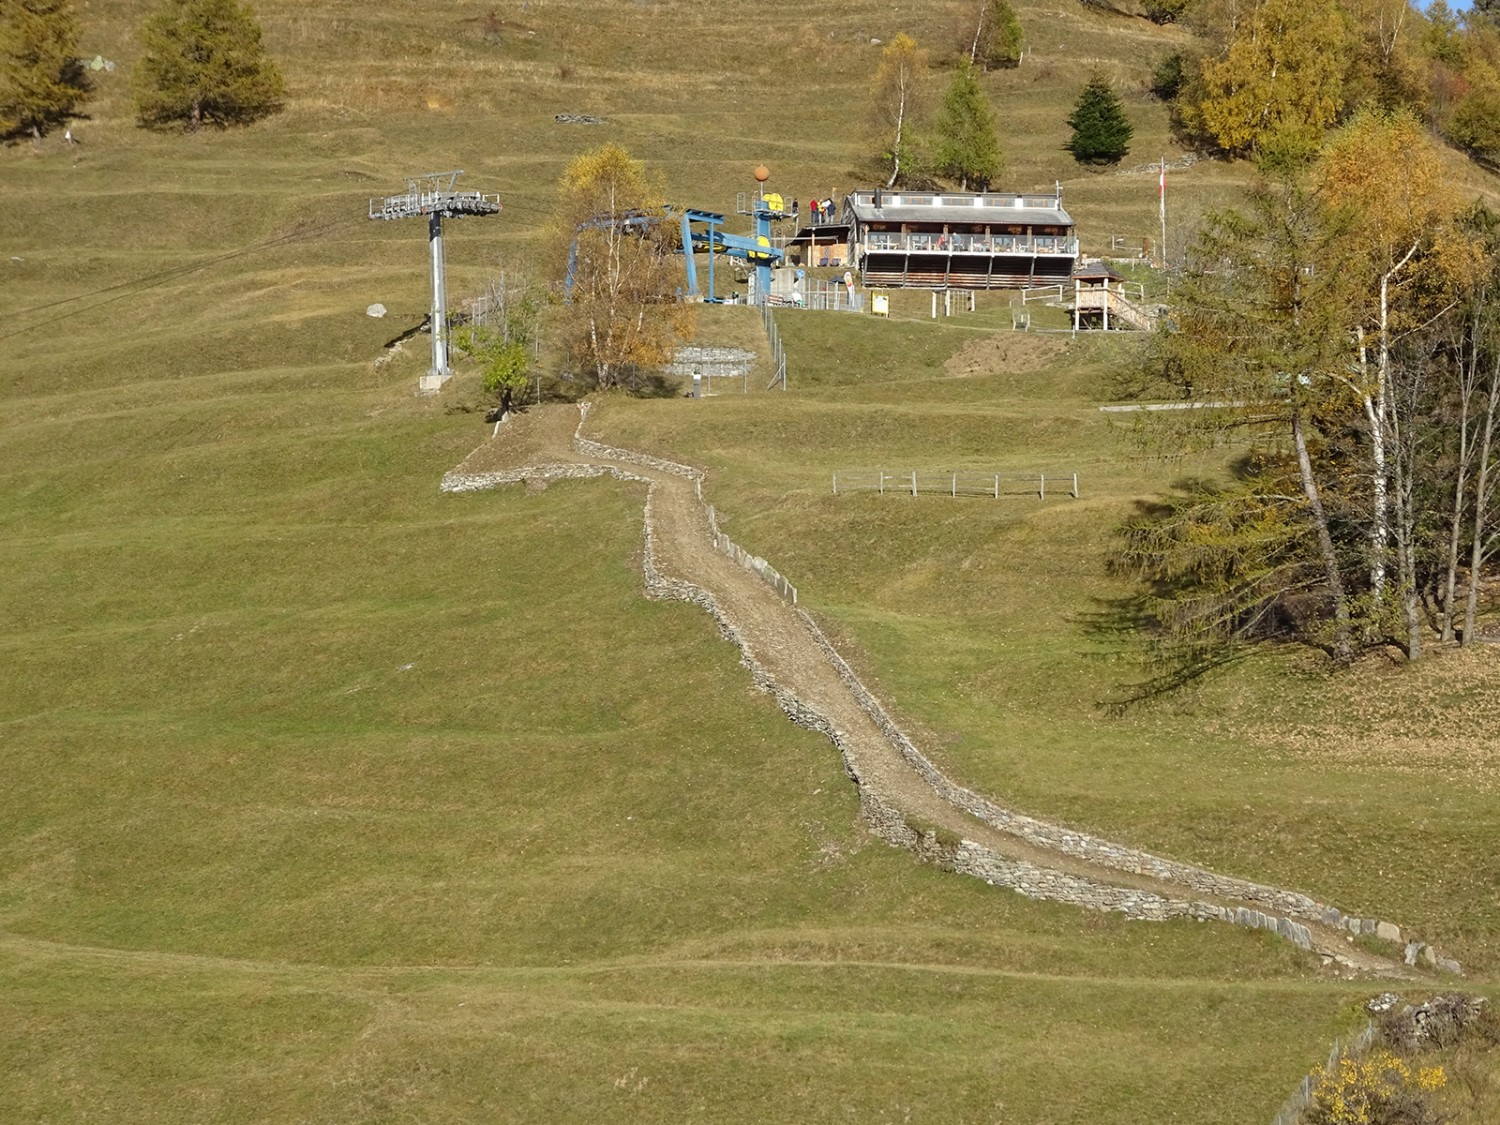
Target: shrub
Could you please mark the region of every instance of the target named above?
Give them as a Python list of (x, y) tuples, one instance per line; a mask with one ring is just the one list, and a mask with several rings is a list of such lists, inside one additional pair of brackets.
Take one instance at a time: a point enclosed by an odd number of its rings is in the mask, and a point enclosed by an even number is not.
[(1447, 1083), (1446, 1075), (1441, 1067), (1412, 1068), (1403, 1060), (1382, 1047), (1361, 1060), (1342, 1052), (1334, 1065), (1314, 1072), (1316, 1079), (1312, 1103), (1303, 1119), (1306, 1125), (1439, 1125), (1442, 1119), (1430, 1095)]

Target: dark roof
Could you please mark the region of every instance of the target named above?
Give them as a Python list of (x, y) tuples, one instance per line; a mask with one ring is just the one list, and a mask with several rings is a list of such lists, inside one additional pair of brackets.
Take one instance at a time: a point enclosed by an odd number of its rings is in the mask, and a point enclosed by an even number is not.
[(787, 244), (810, 243), (815, 239), (820, 242), (828, 243), (840, 239), (847, 239), (850, 224), (846, 222), (820, 224), (813, 226), (800, 226), (796, 233), (787, 240)]
[(1111, 269), (1108, 265), (1101, 262), (1093, 262), (1077, 267), (1073, 272), (1072, 276), (1077, 279), (1106, 279), (1120, 281), (1125, 281), (1124, 277)]
[(882, 190), (880, 194), (882, 206), (875, 207), (873, 191), (860, 191), (845, 197), (844, 215), (852, 214), (861, 221), (967, 223), (1073, 226), (1073, 220), (1061, 205), (1060, 199), (1049, 195), (1015, 195), (999, 193), (906, 193)]

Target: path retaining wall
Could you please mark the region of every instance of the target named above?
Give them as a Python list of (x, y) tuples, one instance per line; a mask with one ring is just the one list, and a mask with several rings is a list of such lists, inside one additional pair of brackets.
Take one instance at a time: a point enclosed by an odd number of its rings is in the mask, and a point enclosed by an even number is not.
[[(916, 824), (860, 778), (842, 731), (769, 675), (711, 593), (698, 585), (660, 573), (654, 559), (653, 479), (614, 466), (557, 463), (483, 474), (448, 473), (441, 482), (442, 492), (464, 492), (532, 479), (588, 478), (603, 475), (645, 483), (643, 567), (647, 596), (685, 601), (700, 606), (714, 619), (722, 635), (736, 645), (756, 687), (770, 694), (793, 722), (824, 735), (837, 747), (845, 771), (858, 788), (863, 816), (875, 834), (888, 843), (912, 850), (927, 860), (1025, 895), (1155, 921), (1187, 916), (1267, 930), (1305, 949), (1313, 946), (1306, 921), (1399, 943), (1403, 932), (1392, 923), (1353, 916), (1303, 894), (1214, 873), (1016, 813), (953, 782), (913, 745), (805, 610), (795, 610), (863, 710), (908, 763), (945, 800), (995, 828), (1034, 845), (1109, 868), (1181, 886), (1189, 892), (1259, 904), (1267, 910), (1172, 898), (1149, 891), (1115, 886), (1006, 857), (973, 840), (942, 840), (939, 830)], [(703, 471), (649, 455), (610, 447), (580, 435), (589, 407), (585, 402), (574, 441), (580, 453), (693, 479), (700, 502)], [(704, 505), (715, 545), (761, 576), (786, 597), (778, 583), (784, 583), (795, 606), (795, 589), (768, 564), (734, 545), (718, 529), (713, 506)], [(1440, 957), (1440, 968), (1459, 974), (1459, 964)]]

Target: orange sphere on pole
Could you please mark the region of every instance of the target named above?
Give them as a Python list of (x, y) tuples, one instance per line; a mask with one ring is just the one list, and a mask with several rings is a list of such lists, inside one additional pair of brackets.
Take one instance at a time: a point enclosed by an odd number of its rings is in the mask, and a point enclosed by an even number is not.
[(760, 184), (765, 182), (769, 179), (770, 171), (763, 165), (758, 165), (754, 171), (754, 177)]

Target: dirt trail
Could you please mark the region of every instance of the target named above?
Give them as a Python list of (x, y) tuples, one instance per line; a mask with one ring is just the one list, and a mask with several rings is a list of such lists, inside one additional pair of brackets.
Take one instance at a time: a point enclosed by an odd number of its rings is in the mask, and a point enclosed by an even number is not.
[(1331, 972), (1396, 977), (1416, 975), (1404, 964), (1352, 944), (1350, 933), (1361, 921), (1299, 894), (1223, 877), (1013, 813), (937, 774), (866, 692), (809, 616), (790, 605), (758, 575), (715, 548), (708, 509), (698, 495), (701, 476), (696, 470), (581, 440), (584, 422), (570, 407), (536, 408), (497, 427), (497, 433), (443, 480), (445, 490), (460, 491), (522, 481), (539, 488), (547, 479), (608, 473), (648, 483), (646, 510), (648, 589), (658, 572), (656, 595), (681, 597), (704, 606), (738, 645), (759, 686), (771, 691), (792, 718), (831, 737), (843, 756), (847, 772), (859, 787), (864, 813), (876, 834), (940, 864), (1028, 894), (1151, 919), (1185, 916), (1223, 920), (1270, 929), (1321, 955)]

